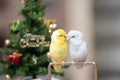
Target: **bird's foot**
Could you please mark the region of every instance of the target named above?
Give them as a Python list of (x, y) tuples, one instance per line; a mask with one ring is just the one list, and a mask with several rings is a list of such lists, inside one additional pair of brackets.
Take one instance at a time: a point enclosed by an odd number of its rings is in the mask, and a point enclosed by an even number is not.
[(58, 65), (57, 64), (56, 60), (55, 62), (53, 62), (54, 65)]
[(85, 61), (83, 65), (86, 66), (87, 64)]
[(66, 66), (65, 65), (64, 63), (66, 62), (62, 61), (62, 66)]
[(72, 61), (72, 65), (75, 65), (75, 61)]

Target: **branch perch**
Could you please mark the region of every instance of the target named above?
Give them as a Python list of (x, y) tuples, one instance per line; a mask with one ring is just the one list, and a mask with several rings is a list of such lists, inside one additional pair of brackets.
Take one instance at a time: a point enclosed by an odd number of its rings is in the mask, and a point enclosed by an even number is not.
[[(94, 80), (97, 80), (97, 64), (94, 62), (75, 62), (75, 65), (85, 64), (88, 65), (93, 65), (94, 67)], [(51, 66), (56, 65), (62, 65), (62, 63), (57, 63), (51, 62), (50, 64), (49, 62), (48, 69), (48, 80), (51, 80)], [(73, 62), (64, 62), (64, 65), (73, 65)]]

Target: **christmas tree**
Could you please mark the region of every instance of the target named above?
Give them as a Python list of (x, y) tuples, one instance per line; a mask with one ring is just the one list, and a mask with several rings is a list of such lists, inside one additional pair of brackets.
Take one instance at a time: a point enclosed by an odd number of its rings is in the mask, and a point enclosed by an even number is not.
[[(54, 24), (54, 20), (44, 19), (43, 20), (45, 6), (43, 4), (41, 1), (42, 0), (22, 0), (22, 8), (20, 12), (24, 17), (24, 19), (22, 20), (15, 20), (11, 22), (9, 27), (10, 31), (9, 39), (6, 39), (5, 42), (5, 46), (2, 50), (2, 54), (1, 63), (2, 65), (0, 70), (1, 74), (8, 74), (11, 76), (31, 76), (36, 77), (36, 75), (42, 75), (47, 74), (48, 70), (47, 68), (50, 61), (49, 57), (49, 53), (47, 57), (47, 53), (49, 52), (49, 46), (51, 34), (52, 27), (53, 29), (56, 25)], [(53, 72), (55, 71), (53, 70), (52, 70)]]

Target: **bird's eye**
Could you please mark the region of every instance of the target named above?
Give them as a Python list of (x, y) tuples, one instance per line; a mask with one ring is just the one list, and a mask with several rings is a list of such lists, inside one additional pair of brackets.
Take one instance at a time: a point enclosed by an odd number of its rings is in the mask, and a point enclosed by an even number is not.
[(61, 37), (64, 35), (59, 35)]
[(75, 38), (75, 36), (72, 36), (72, 38)]

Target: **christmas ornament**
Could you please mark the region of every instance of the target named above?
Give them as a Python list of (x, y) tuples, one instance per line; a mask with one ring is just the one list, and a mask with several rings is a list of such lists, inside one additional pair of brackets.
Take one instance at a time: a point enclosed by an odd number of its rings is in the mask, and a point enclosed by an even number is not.
[(15, 33), (19, 31), (19, 26), (20, 28), (19, 24), (20, 26), (20, 20), (17, 20), (10, 23), (10, 30)]
[(29, 47), (37, 47), (41, 46), (48, 47), (49, 46), (49, 42), (45, 41), (45, 36), (43, 35), (35, 35), (29, 34), (25, 34), (24, 37), (24, 39), (21, 39), (20, 43), (22, 48)]
[(13, 52), (12, 54), (8, 56), (8, 60), (12, 62), (16, 65), (18, 65), (20, 62), (22, 56), (23, 55), (16, 52)]
[(48, 28), (50, 24), (55, 23), (55, 20), (49, 19), (43, 19), (44, 26), (45, 24)]
[(11, 80), (11, 79), (10, 75), (6, 74), (8, 75), (5, 75), (6, 79), (7, 80)]
[(49, 29), (49, 33), (52, 33), (52, 31), (53, 30)]
[(47, 55), (48, 58), (51, 58), (50, 52), (48, 52)]
[(24, 0), (24, 3), (27, 3), (28, 1), (29, 0)]
[(49, 26), (51, 29), (55, 29), (57, 26), (57, 24), (53, 23), (54, 24), (50, 24)]
[[(57, 29), (59, 30), (54, 31), (51, 37), (50, 51), (51, 58), (52, 62), (64, 62), (65, 58), (66, 59), (68, 52), (68, 48), (66, 36), (66, 32), (62, 29)], [(56, 72), (59, 72), (60, 71), (62, 66), (60, 65), (55, 65), (54, 68)]]
[(57, 27), (57, 23), (56, 25), (55, 20), (48, 19), (44, 19), (44, 22), (43, 22), (49, 29), (49, 33), (52, 33), (53, 29), (55, 29)]
[(55, 20), (47, 19), (43, 19), (44, 26), (45, 25), (48, 27), (49, 31), (49, 33), (52, 33), (53, 29), (55, 29), (57, 27), (57, 23), (56, 25)]
[(21, 0), (22, 7), (24, 8), (25, 6), (25, 1), (23, 0)]
[[(69, 46), (70, 50), (70, 55), (73, 60), (77, 62), (84, 62), (87, 58), (87, 51), (88, 53), (87, 49), (87, 45), (84, 39), (83, 35), (80, 31), (74, 30), (70, 30), (72, 31), (69, 31), (67, 36), (69, 41), (69, 44), (70, 48)], [(83, 68), (83, 65), (76, 65), (77, 68), (80, 69), (78, 68)]]
[(5, 46), (9, 46), (10, 45), (10, 41), (11, 40), (7, 39), (5, 41)]

